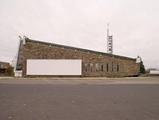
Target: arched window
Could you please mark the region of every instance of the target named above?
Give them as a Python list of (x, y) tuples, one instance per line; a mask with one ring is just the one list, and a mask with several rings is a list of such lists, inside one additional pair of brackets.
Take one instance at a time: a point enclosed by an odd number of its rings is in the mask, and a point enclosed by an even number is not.
[(101, 70), (103, 73), (104, 69), (103, 64), (101, 64)]
[(93, 63), (90, 63), (90, 71), (93, 72)]
[(109, 64), (107, 62), (106, 66), (106, 70), (108, 73), (109, 69)]
[(119, 72), (119, 64), (117, 64), (117, 72)]
[(84, 71), (87, 72), (88, 70), (88, 64), (86, 62), (84, 65)]
[(96, 71), (99, 71), (99, 64), (97, 62), (95, 65)]
[(114, 70), (114, 65), (112, 61), (112, 73)]

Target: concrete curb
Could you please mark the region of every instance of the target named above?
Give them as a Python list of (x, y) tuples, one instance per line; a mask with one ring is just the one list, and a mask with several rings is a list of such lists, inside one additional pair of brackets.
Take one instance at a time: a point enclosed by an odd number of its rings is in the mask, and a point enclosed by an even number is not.
[(75, 85), (73, 84), (77, 85), (80, 84), (97, 85), (114, 84), (159, 84), (159, 77), (139, 77), (131, 78), (133, 77), (123, 78), (95, 78), (97, 77), (93, 78), (94, 77), (88, 78), (81, 78), (83, 79), (79, 78), (15, 78), (10, 77), (8, 78), (0, 78), (0, 84), (62, 84)]

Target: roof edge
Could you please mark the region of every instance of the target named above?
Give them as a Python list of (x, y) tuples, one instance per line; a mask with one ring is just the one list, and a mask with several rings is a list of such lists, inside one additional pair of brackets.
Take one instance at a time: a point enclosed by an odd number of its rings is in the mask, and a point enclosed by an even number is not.
[(132, 58), (118, 55), (105, 53), (103, 52), (96, 51), (92, 50), (86, 49), (75, 47), (64, 45), (53, 43), (41, 41), (35, 40), (29, 39), (31, 38), (26, 38), (26, 40), (25, 38), (26, 42), (32, 42), (44, 44), (49, 45), (58, 46), (56, 47), (61, 47), (65, 48), (74, 49), (86, 52), (90, 52), (94, 53), (108, 56), (113, 57), (119, 58), (122, 59), (127, 59), (136, 61), (136, 58)]

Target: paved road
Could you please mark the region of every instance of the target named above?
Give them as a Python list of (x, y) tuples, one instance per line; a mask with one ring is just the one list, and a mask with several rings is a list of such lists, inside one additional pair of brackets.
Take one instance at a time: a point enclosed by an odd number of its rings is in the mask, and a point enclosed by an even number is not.
[(107, 78), (103, 77), (99, 78), (100, 77), (95, 77), (89, 78), (91, 77), (85, 78), (78, 78), (80, 77), (74, 78), (76, 77), (68, 78), (55, 78), (57, 77), (49, 78), (19, 78), (9, 77), (11, 78), (5, 77), (0, 77), (0, 84), (63, 84), (67, 85), (65, 84), (71, 85), (69, 84), (77, 85), (81, 84), (96, 85), (114, 84), (159, 84), (159, 77), (135, 77), (119, 78)]
[(2, 83), (4, 84), (0, 84), (0, 120), (159, 120), (159, 84), (156, 85), (152, 84), (106, 84), (102, 85), (92, 84), (21, 84), (6, 84)]

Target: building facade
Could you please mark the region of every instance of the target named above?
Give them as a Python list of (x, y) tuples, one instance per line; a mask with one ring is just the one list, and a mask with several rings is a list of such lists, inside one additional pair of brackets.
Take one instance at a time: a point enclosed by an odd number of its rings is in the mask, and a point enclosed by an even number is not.
[(6, 76), (10, 75), (10, 69), (11, 67), (9, 63), (5, 62), (0, 62), (0, 76)]
[[(138, 76), (139, 72), (140, 64), (136, 62), (136, 59), (134, 58), (125, 57), (106, 53), (100, 52), (84, 49), (67, 46), (52, 43), (48, 43), (29, 39), (30, 38), (24, 38), (24, 39), (20, 41), (18, 55), (17, 59), (16, 72), (22, 73), (22, 76), (26, 77), (29, 76), (61, 76), (66, 74), (64, 74), (36, 74), (32, 74), (34, 75), (27, 74), (29, 69), (30, 69), (28, 65), (29, 64), (29, 60), (64, 60), (64, 62), (70, 60), (80, 60), (81, 62), (80, 68), (81, 72), (80, 74), (77, 74), (77, 76), (86, 77), (90, 77), (92, 76), (99, 77), (103, 76), (108, 77), (115, 77), (134, 76)], [(60, 70), (65, 69), (65, 64), (62, 63), (59, 67)], [(36, 70), (42, 69), (35, 66), (35, 65), (38, 62), (34, 62), (35, 64), (31, 64), (36, 67), (32, 68)], [(56, 64), (53, 64), (57, 67), (52, 66), (52, 70), (57, 69), (59, 72), (58, 67)], [(46, 71), (51, 72), (47, 70), (47, 67), (44, 67), (44, 72)], [(67, 74), (65, 75), (68, 76), (74, 76), (74, 74)], [(45, 65), (45, 61), (41, 64)], [(50, 66), (48, 66), (48, 69), (50, 69)], [(72, 68), (70, 69), (74, 69), (76, 68)], [(69, 66), (68, 69), (70, 68)]]

